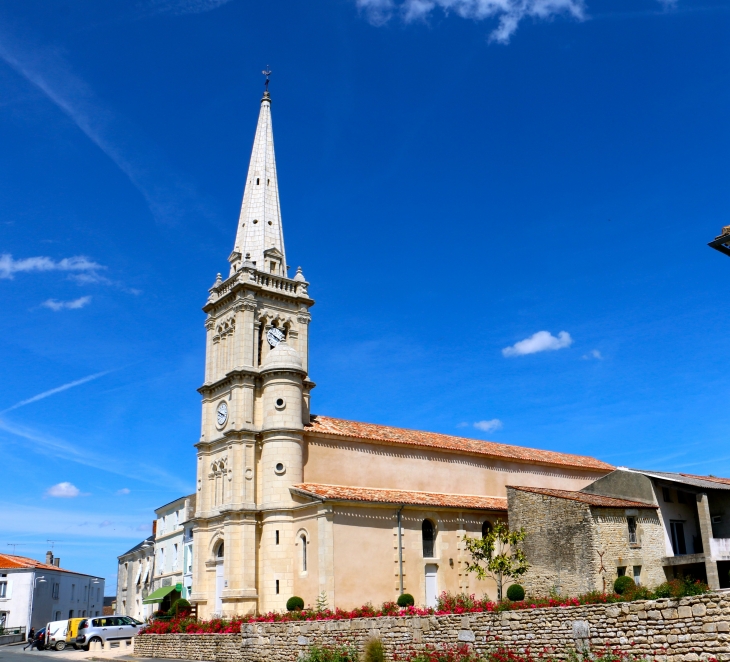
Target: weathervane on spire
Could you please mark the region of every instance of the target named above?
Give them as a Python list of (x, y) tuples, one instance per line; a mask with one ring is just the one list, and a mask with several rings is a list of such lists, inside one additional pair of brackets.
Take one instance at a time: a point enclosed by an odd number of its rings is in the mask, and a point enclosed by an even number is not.
[(270, 71), (269, 66), (268, 64), (266, 68), (266, 69), (262, 71), (262, 73), (265, 77), (265, 93), (268, 93), (268, 88), (270, 76), (272, 72)]

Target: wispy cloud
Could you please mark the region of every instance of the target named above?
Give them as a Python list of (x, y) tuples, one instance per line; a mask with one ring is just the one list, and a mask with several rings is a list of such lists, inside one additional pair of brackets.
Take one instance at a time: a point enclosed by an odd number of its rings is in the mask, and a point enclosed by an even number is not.
[(124, 495), (128, 495), (131, 492), (129, 488), (122, 488), (116, 491), (116, 495), (120, 495), (120, 496)]
[(502, 352), (505, 357), (511, 357), (524, 355), (547, 351), (553, 351), (568, 347), (573, 344), (573, 340), (568, 332), (564, 331), (560, 331), (557, 337), (548, 332), (543, 330), (535, 333), (530, 337), (520, 341), (509, 347), (503, 349)]
[(153, 0), (142, 7), (142, 13), (148, 15), (166, 14), (179, 15), (205, 13), (216, 9), (230, 2), (230, 0)]
[[(155, 218), (167, 222), (177, 218), (191, 208), (200, 213), (206, 213), (191, 187), (172, 175), (170, 167), (144, 140), (137, 129), (103, 103), (84, 80), (77, 76), (69, 65), (57, 51), (28, 39), (17, 40), (6, 29), (0, 31), (0, 58), (57, 106), (119, 169), (143, 197)], [(177, 3), (190, 6), (189, 14), (195, 4), (203, 5), (202, 0)]]
[(57, 456), (62, 456), (64, 460), (97, 469), (101, 469), (112, 474), (157, 485), (163, 480), (168, 485), (180, 491), (191, 491), (191, 484), (152, 464), (142, 464), (135, 457), (131, 465), (120, 458), (110, 463), (107, 457), (96, 454), (86, 446), (79, 443), (71, 443), (37, 431), (27, 427), (10, 423), (0, 417), (0, 430), (19, 438), (33, 442), (33, 449), (38, 452), (47, 452)]
[(473, 427), (481, 431), (486, 432), (490, 432), (502, 429), (503, 425), (502, 420), (496, 419), (478, 421), (473, 423)]
[(84, 256), (74, 256), (56, 261), (49, 257), (44, 256), (32, 257), (15, 260), (11, 254), (1, 254), (0, 259), (0, 279), (13, 279), (16, 273), (60, 271), (65, 272), (77, 272), (76, 277), (80, 276), (80, 272), (85, 272), (84, 276), (89, 277), (105, 267)]
[[(357, 5), (374, 25), (384, 25), (396, 14), (406, 23), (427, 20), (438, 8), (445, 14), (453, 13), (462, 18), (477, 21), (491, 19), (497, 21), (497, 26), (490, 34), (490, 40), (502, 44), (508, 44), (522, 20), (529, 19), (547, 21), (560, 17), (564, 17), (583, 22), (587, 17), (587, 8), (585, 0), (356, 0)], [(677, 6), (677, 0), (656, 0), (666, 9), (671, 9)]]
[(580, 357), (585, 360), (602, 360), (604, 358), (599, 350), (594, 349)]
[(97, 379), (108, 374), (113, 371), (105, 371), (97, 373), (88, 376), (40, 393), (27, 399), (23, 400), (0, 412), (0, 415), (21, 407), (44, 399), (51, 396), (65, 391)]
[(90, 303), (92, 298), (91, 296), (85, 296), (72, 300), (62, 301), (54, 299), (49, 299), (40, 304), (43, 306), (57, 312), (64, 310), (70, 310), (81, 309)]
[(81, 494), (80, 490), (70, 482), (62, 482), (48, 488), (46, 492), (48, 496), (59, 498), (74, 498), (82, 495)]
[(381, 25), (387, 22), (397, 13), (406, 23), (427, 19), (437, 8), (448, 14), (452, 12), (464, 19), (476, 20), (495, 19), (499, 22), (490, 35), (490, 40), (503, 44), (508, 44), (520, 22), (527, 18), (542, 20), (550, 20), (560, 16), (565, 16), (581, 21), (585, 19), (585, 3), (581, 0), (357, 0), (357, 5), (366, 15), (372, 24)]

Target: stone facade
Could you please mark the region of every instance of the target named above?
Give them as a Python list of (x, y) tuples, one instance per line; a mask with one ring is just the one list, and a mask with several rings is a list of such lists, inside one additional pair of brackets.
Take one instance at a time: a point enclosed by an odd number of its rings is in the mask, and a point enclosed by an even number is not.
[(592, 650), (607, 646), (639, 655), (652, 656), (663, 662), (697, 662), (713, 656), (720, 662), (730, 660), (730, 593), (722, 592), (675, 600), (662, 600), (587, 606), (425, 617), (402, 617), (310, 622), (245, 624), (240, 635), (145, 635), (135, 638), (135, 656), (231, 662), (295, 661), (311, 644), (330, 645), (343, 641), (355, 643), (361, 650), (365, 641), (374, 636), (383, 640), (389, 658), (402, 647), (468, 643), (481, 652), (487, 650), (497, 636), (502, 644), (539, 650), (548, 647), (561, 653), (567, 649)]
[[(591, 591), (610, 590), (621, 569), (644, 585), (655, 586), (667, 580), (661, 563), (664, 547), (664, 534), (656, 508), (597, 507), (578, 500), (508, 488), (509, 516), (510, 526), (514, 529), (524, 528), (527, 534), (522, 546), (531, 568), (520, 580), (529, 595), (546, 595), (551, 592), (567, 595), (577, 595)], [(628, 517), (636, 521), (636, 542), (629, 541)]]
[(142, 622), (154, 612), (154, 605), (145, 605), (143, 601), (153, 589), (155, 565), (155, 536), (153, 535), (118, 557), (118, 568), (116, 602), (117, 608), (116, 613), (132, 617)]

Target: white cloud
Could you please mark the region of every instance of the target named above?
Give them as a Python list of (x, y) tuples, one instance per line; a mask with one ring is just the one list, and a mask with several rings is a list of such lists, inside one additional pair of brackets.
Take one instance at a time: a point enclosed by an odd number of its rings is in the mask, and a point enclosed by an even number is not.
[(116, 495), (126, 495), (130, 494), (131, 490), (128, 488), (121, 488), (123, 489), (119, 489), (116, 493)]
[[(405, 23), (427, 20), (437, 8), (447, 15), (452, 12), (462, 18), (476, 21), (490, 19), (497, 21), (497, 27), (490, 33), (490, 41), (507, 44), (523, 20), (528, 19), (548, 21), (561, 16), (580, 21), (587, 20), (587, 9), (585, 0), (356, 0), (357, 7), (362, 10), (373, 25), (380, 26), (385, 24), (397, 13)], [(678, 0), (656, 0), (666, 11), (676, 8)]]
[(113, 522), (112, 522), (108, 520), (104, 520), (99, 524), (99, 528), (104, 528), (113, 525)]
[(75, 387), (96, 379), (110, 373), (112, 371), (105, 371), (88, 376), (78, 380), (73, 381), (58, 387), (45, 391), (30, 398), (23, 400), (0, 412), (1, 415), (7, 412), (37, 401), (42, 400), (48, 397)]
[(581, 359), (588, 360), (594, 359), (598, 360), (602, 360), (604, 358), (599, 350), (594, 349), (589, 352), (583, 355)]
[(489, 420), (484, 420), (473, 423), (473, 427), (484, 432), (490, 432), (502, 429), (503, 425), (502, 421), (496, 418)]
[(49, 488), (46, 493), (48, 496), (62, 498), (72, 498), (80, 496), (81, 494), (79, 489), (69, 482), (61, 482)]
[(66, 301), (61, 301), (54, 299), (49, 299), (43, 302), (41, 306), (48, 308), (56, 312), (63, 310), (70, 310), (81, 309), (90, 303), (92, 298), (91, 296), (84, 296), (77, 299)]
[(530, 337), (520, 341), (509, 347), (503, 349), (502, 352), (505, 357), (510, 357), (531, 354), (546, 351), (551, 351), (569, 347), (573, 342), (573, 340), (568, 332), (564, 331), (560, 331), (557, 337), (546, 331), (538, 331)]
[(558, 16), (569, 16), (576, 20), (585, 20), (585, 4), (583, 0), (356, 0), (358, 7), (364, 11), (371, 22), (376, 25), (383, 25), (397, 12), (405, 22), (410, 22), (427, 19), (437, 7), (445, 13), (453, 12), (462, 18), (473, 20), (498, 19), (498, 25), (490, 35), (490, 40), (507, 45), (522, 19), (528, 18), (550, 20)]
[[(11, 254), (1, 254), (0, 259), (0, 279), (12, 279), (16, 273), (27, 272), (44, 272), (53, 271), (76, 272), (86, 272), (87, 276), (99, 270), (105, 269), (105, 267), (82, 256), (76, 256), (55, 261), (51, 257), (40, 256), (14, 260)], [(81, 274), (76, 274), (77, 279)]]

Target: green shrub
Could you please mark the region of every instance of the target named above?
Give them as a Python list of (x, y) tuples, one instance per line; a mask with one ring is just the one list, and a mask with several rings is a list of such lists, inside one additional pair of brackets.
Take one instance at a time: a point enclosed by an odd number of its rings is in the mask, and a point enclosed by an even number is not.
[(186, 599), (180, 598), (175, 601), (172, 605), (170, 609), (167, 613), (167, 615), (173, 617), (181, 614), (185, 614), (190, 613), (191, 609), (191, 605)]
[(385, 653), (381, 639), (376, 638), (372, 638), (367, 641), (365, 645), (363, 658), (364, 662), (385, 662)]
[(622, 595), (633, 587), (635, 587), (635, 582), (631, 577), (623, 575), (617, 578), (614, 583), (614, 590), (617, 594)]
[(293, 596), (287, 600), (286, 607), (287, 611), (292, 612), (290, 611), (300, 610), (304, 608), (304, 603), (303, 599), (297, 596)]
[(333, 646), (311, 646), (307, 654), (299, 659), (303, 662), (358, 662), (358, 658), (357, 651), (354, 647), (346, 645), (337, 645)]
[(408, 607), (409, 606), (413, 606), (415, 603), (414, 597), (410, 594), (404, 593), (398, 596), (397, 605), (402, 608)]
[(507, 598), (511, 601), (515, 602), (524, 600), (525, 596), (525, 590), (521, 585), (517, 584), (511, 584), (507, 590)]

